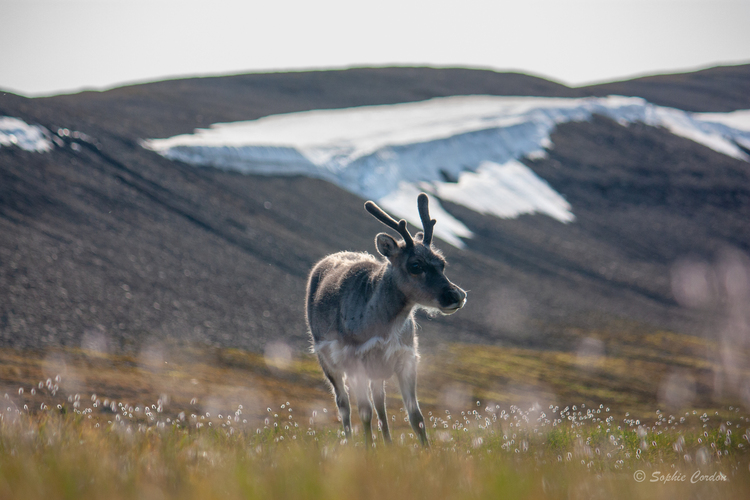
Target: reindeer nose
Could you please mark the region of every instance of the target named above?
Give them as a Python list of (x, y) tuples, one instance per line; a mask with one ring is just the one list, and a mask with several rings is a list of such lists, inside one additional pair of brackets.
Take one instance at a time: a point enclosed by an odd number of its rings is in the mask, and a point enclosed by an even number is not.
[(462, 308), (466, 304), (467, 300), (467, 293), (463, 290), (459, 288), (460, 299), (460, 303), (459, 307)]
[(466, 293), (458, 287), (445, 290), (441, 297), (441, 304), (445, 307), (456, 307), (458, 308), (463, 307), (466, 301)]

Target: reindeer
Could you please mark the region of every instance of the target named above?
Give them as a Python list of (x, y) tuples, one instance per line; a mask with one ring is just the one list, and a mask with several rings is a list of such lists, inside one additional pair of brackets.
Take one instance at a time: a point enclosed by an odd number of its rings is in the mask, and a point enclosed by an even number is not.
[(365, 209), (378, 220), (399, 233), (404, 241), (398, 241), (386, 233), (376, 234), (375, 243), (382, 260), (367, 253), (339, 252), (325, 257), (313, 267), (307, 284), (306, 317), (313, 344), (321, 366), (332, 388), (346, 437), (351, 438), (350, 402), (346, 384), (354, 392), (364, 430), (366, 446), (370, 447), (372, 436), (371, 423), (373, 402), (385, 443), (391, 442), (385, 404), (385, 381), (395, 373), (412, 428), (424, 446), (428, 445), (424, 420), (416, 395), (418, 345), (414, 315), (418, 307), (448, 315), (463, 307), (467, 300), (467, 293), (444, 276), (446, 261), (439, 251), (431, 246), (435, 221), (430, 219), (427, 194), (418, 195), (418, 207), (424, 230), (412, 238), (403, 219), (397, 222), (372, 201), (365, 202)]

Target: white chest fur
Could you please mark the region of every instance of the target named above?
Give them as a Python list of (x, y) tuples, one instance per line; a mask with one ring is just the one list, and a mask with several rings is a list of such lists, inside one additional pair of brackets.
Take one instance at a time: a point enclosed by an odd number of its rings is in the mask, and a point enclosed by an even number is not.
[(418, 356), (416, 338), (412, 332), (413, 326), (411, 319), (407, 319), (391, 329), (386, 336), (373, 336), (363, 343), (356, 345), (336, 339), (316, 342), (314, 348), (318, 355), (323, 357), (327, 365), (337, 372), (344, 372), (351, 376), (357, 374), (366, 375), (370, 378), (382, 379), (389, 378), (394, 372), (396, 366), (406, 357), (412, 358)]

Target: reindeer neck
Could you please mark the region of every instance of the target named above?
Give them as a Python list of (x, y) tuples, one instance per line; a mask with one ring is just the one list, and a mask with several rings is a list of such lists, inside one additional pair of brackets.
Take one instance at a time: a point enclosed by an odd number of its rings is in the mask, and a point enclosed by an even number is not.
[(410, 314), (414, 306), (397, 286), (394, 277), (394, 271), (391, 263), (386, 263), (381, 273), (379, 282), (375, 289), (373, 298), (378, 304), (378, 309), (381, 316), (385, 323), (392, 323), (398, 321), (404, 321)]

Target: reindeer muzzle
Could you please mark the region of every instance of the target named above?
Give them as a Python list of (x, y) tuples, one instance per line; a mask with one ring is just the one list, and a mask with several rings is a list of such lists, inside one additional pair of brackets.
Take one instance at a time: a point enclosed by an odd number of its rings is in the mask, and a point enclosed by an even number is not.
[(467, 293), (461, 289), (457, 287), (448, 290), (441, 296), (441, 305), (440, 310), (443, 315), (451, 315), (463, 307), (467, 301)]

